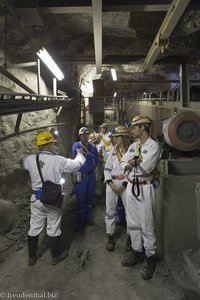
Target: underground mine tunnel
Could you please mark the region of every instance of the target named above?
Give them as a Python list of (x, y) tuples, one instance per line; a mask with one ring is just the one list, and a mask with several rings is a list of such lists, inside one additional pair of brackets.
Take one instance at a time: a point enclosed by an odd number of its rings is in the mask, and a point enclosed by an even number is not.
[[(198, 0), (129, 1), (93, 0), (80, 1), (2, 0), (0, 6), (0, 154), (0, 299), (80, 299), (181, 300), (196, 300), (200, 298), (200, 105), (200, 54), (199, 50), (200, 36), (200, 5)], [(106, 207), (106, 183), (101, 172), (100, 195), (96, 191), (92, 213), (93, 226), (87, 226), (81, 231), (74, 231), (77, 212), (77, 202), (71, 172), (62, 173), (62, 191), (63, 197), (61, 227), (62, 232), (61, 245), (68, 253), (68, 257), (57, 265), (52, 265), (49, 241), (45, 226), (39, 237), (37, 252), (37, 263), (33, 266), (28, 266), (28, 236), (30, 217), (30, 203), (32, 188), (29, 174), (22, 166), (21, 162), (26, 156), (38, 154), (38, 148), (35, 143), (36, 135), (43, 131), (52, 134), (57, 143), (59, 155), (72, 159), (72, 145), (80, 139), (79, 130), (84, 126), (88, 131), (93, 145), (98, 148), (98, 144), (102, 142), (100, 133), (101, 125), (105, 123), (108, 133), (120, 126), (126, 127), (130, 134), (130, 144), (134, 141), (131, 131), (133, 117), (143, 115), (151, 120), (151, 136), (159, 145), (161, 152), (158, 169), (160, 185), (155, 190), (156, 198), (154, 219), (157, 244), (156, 251), (156, 268), (151, 280), (145, 280), (141, 277), (142, 263), (130, 268), (122, 266), (121, 261), (130, 255), (124, 248), (126, 241), (126, 222), (118, 222), (118, 212), (124, 212), (122, 205), (117, 207), (114, 251), (106, 251), (107, 238), (105, 221)]]

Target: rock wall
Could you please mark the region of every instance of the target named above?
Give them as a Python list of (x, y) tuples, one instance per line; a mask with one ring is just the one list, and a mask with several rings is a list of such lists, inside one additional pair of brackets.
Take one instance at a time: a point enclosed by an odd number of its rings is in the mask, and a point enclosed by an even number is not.
[[(62, 109), (58, 116), (58, 109), (47, 109), (35, 112), (23, 113), (20, 125), (19, 132), (30, 130), (34, 130), (25, 133), (19, 134), (10, 138), (0, 141), (0, 213), (0, 235), (13, 230), (13, 234), (23, 243), (25, 237), (29, 226), (30, 208), (29, 202), (31, 191), (31, 186), (28, 172), (22, 169), (20, 163), (21, 159), (32, 153), (37, 153), (38, 149), (35, 145), (35, 137), (40, 128), (44, 126), (44, 130), (49, 130), (53, 127), (59, 130), (60, 141), (59, 144), (59, 151), (61, 155), (70, 157), (71, 153), (71, 145), (77, 138), (77, 133), (79, 121), (79, 111), (77, 105), (77, 101), (73, 101), (69, 106)], [(37, 78), (35, 73), (26, 70), (18, 69), (13, 69), (8, 71), (34, 91), (37, 91)], [(0, 116), (0, 137), (3, 139), (14, 132), (18, 114), (12, 114), (14, 115)], [(9, 94), (11, 92), (28, 93), (4, 76), (0, 74), (0, 92)], [(45, 82), (41, 78), (40, 90), (40, 94), (45, 95), (52, 95), (52, 91), (48, 89)], [(70, 181), (70, 174), (64, 174), (66, 182)], [(53, 125), (51, 124), (65, 123), (61, 125)], [(63, 191), (67, 191), (66, 187)], [(66, 183), (67, 187), (70, 184)]]
[[(65, 124), (57, 127), (60, 132), (60, 153), (65, 156), (70, 156), (71, 144), (76, 138), (77, 129), (75, 124), (78, 123), (77, 110), (72, 107), (62, 110), (58, 117), (55, 109), (48, 109), (35, 112), (24, 113), (20, 125), (20, 131), (23, 131), (35, 128), (36, 130), (15, 136), (0, 142), (0, 167), (1, 171), (0, 176), (0, 198), (14, 202), (25, 201), (30, 194), (30, 185), (29, 176), (26, 171), (22, 170), (20, 164), (20, 160), (24, 157), (32, 153), (36, 153), (37, 149), (35, 146), (35, 135), (42, 129), (36, 129), (50, 125), (46, 130), (50, 129), (52, 124), (55, 124), (59, 122), (64, 122)], [(34, 91), (36, 91), (37, 78), (35, 73), (26, 70), (26, 72), (22, 69), (13, 69), (8, 71), (10, 72)], [(14, 115), (2, 116), (0, 118), (0, 137), (5, 137), (14, 132), (17, 116), (15, 113)], [(7, 78), (0, 74), (0, 92), (9, 93), (10, 91), (24, 93), (28, 93)], [(52, 94), (52, 91), (48, 89), (44, 81), (41, 78), (41, 94), (46, 95)]]

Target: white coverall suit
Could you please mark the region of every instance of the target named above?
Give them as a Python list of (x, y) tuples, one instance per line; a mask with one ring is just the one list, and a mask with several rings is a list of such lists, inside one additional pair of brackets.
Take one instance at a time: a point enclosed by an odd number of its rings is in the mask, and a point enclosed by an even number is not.
[[(126, 208), (127, 216), (127, 224), (132, 244), (132, 248), (136, 251), (142, 251), (144, 246), (146, 255), (148, 256), (155, 255), (156, 243), (156, 239), (154, 229), (154, 217), (155, 195), (155, 191), (153, 186), (149, 183), (153, 178), (151, 172), (156, 166), (160, 158), (160, 149), (158, 143), (149, 137), (147, 141), (143, 144), (141, 146), (140, 152), (142, 157), (142, 161), (137, 167), (132, 169), (127, 176), (129, 181), (127, 187), (127, 204)], [(138, 155), (136, 152), (136, 146), (137, 142), (130, 145), (128, 150), (122, 158), (120, 165), (123, 171), (129, 160)], [(140, 195), (138, 197), (134, 196), (132, 190), (134, 174), (134, 171), (140, 182), (139, 187), (140, 191)], [(148, 184), (142, 184), (145, 180)], [(135, 190), (136, 192), (136, 185)]]
[[(117, 204), (119, 196), (120, 194), (125, 210), (125, 214), (126, 212), (126, 188), (120, 193), (115, 193), (107, 183), (106, 188), (106, 213), (105, 217), (106, 229), (106, 233), (110, 235), (113, 235), (115, 231), (115, 225), (117, 214)], [(110, 180), (115, 184), (118, 185), (122, 185), (123, 181), (124, 183), (125, 181), (127, 185), (127, 180), (125, 179), (114, 179), (115, 176), (123, 176), (122, 171), (120, 167), (120, 162), (118, 157), (115, 151), (115, 149), (113, 149), (108, 155), (104, 170), (105, 181)]]
[[(28, 234), (30, 236), (36, 236), (40, 234), (44, 227), (46, 221), (47, 219), (47, 235), (51, 237), (55, 237), (61, 235), (60, 224), (61, 224), (62, 208), (57, 208), (57, 207), (44, 204), (38, 199), (37, 200), (35, 194), (32, 194), (30, 201), (31, 203), (31, 211), (30, 228)], [(74, 160), (57, 155), (54, 155), (47, 151), (41, 151), (39, 154), (39, 158), (41, 169), (42, 174), (44, 181), (49, 180), (55, 183), (60, 184), (61, 176), (63, 172), (69, 172), (78, 171), (85, 161), (84, 156), (79, 152)], [(22, 164), (24, 169), (28, 170), (31, 178), (32, 189), (34, 192), (38, 190), (42, 187), (41, 177), (40, 177), (36, 162), (36, 155), (30, 155), (23, 160)]]

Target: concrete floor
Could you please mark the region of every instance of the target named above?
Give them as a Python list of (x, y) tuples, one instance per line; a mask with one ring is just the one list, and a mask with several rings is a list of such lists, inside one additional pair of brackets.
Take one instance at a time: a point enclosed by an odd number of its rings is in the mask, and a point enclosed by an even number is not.
[[(126, 228), (118, 225), (116, 235), (117, 237), (115, 251), (111, 252), (106, 251), (105, 247), (107, 239), (105, 232), (104, 216), (105, 212), (105, 203), (103, 199), (96, 200), (93, 213), (95, 224), (94, 226), (86, 227), (84, 231), (80, 233), (74, 233), (72, 228), (75, 217), (75, 202), (73, 198), (65, 208), (62, 225), (63, 233), (63, 246), (68, 247), (69, 254), (68, 258), (64, 261), (55, 266), (51, 266), (50, 261), (50, 254), (44, 237), (43, 242), (41, 235), (39, 250), (41, 256), (34, 267), (27, 267), (27, 247), (25, 246), (13, 252), (0, 263), (0, 299), (8, 299), (12, 298), (23, 299), (92, 300), (196, 300), (200, 298), (195, 298), (194, 294), (185, 294), (183, 290), (178, 286), (165, 263), (159, 261), (154, 276), (150, 281), (144, 281), (141, 277), (142, 265), (135, 266), (134, 268), (125, 268), (121, 266), (121, 260), (124, 255), (129, 255), (124, 250), (124, 245), (126, 238)], [(5, 241), (1, 236), (1, 242)]]

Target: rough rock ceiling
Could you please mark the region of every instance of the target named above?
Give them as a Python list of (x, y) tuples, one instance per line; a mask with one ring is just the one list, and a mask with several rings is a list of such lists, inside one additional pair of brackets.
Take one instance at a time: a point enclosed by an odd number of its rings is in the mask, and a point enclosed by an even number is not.
[(176, 0), (172, 1), (168, 0), (136, 0), (132, 1), (124, 0), (103, 0), (101, 5), (101, 0), (74, 0), (70, 1), (60, 0), (34, 0), (30, 1), (24, 0), (6, 0), (0, 1), (1, 5), (0, 16), (0, 34), (2, 49), (2, 53), (6, 52), (6, 56), (2, 54), (1, 59), (1, 66), (5, 65), (5, 59), (7, 65), (14, 64), (35, 62), (37, 58), (36, 51), (44, 46), (63, 67), (72, 64), (96, 64), (98, 74), (102, 66), (109, 67), (113, 65), (127, 64), (129, 65), (138, 64), (142, 66), (163, 21), (172, 3), (181, 2), (181, 6), (188, 2), (175, 28), (170, 36), (169, 40), (165, 41), (168, 46), (163, 53), (159, 53), (156, 62), (161, 69), (171, 65), (171, 62), (179, 63), (185, 58), (197, 73), (198, 72), (200, 63), (200, 53), (199, 49), (200, 41), (200, 5), (199, 0)]

